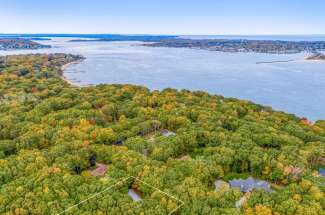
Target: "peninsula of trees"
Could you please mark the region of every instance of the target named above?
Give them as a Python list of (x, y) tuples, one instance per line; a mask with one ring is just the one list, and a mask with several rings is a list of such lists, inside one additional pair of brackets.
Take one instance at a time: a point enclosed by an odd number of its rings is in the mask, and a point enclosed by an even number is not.
[(31, 49), (48, 48), (52, 47), (49, 45), (44, 45), (33, 41), (29, 39), (17, 38), (0, 38), (0, 50), (8, 50)]
[(312, 54), (312, 55), (305, 58), (307, 60), (325, 60), (325, 54), (319, 53), (316, 53)]
[(78, 56), (64, 54), (22, 55), (0, 57), (0, 214), (13, 215), (87, 214), (134, 215), (166, 215), (170, 213), (181, 215), (195, 214), (208, 215), (226, 214), (265, 215), (325, 215), (325, 179), (318, 171), (325, 166), (325, 121), (310, 122), (304, 119), (247, 101), (234, 99), (199, 91), (166, 89), (161, 91), (151, 91), (144, 87), (129, 85), (102, 85), (86, 87), (71, 86), (61, 78), (63, 65), (82, 58)]

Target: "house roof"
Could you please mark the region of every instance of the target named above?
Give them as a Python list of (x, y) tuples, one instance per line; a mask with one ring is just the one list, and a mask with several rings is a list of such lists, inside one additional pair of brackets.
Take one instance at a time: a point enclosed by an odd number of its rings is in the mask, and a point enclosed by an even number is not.
[(319, 174), (324, 177), (325, 177), (325, 169), (321, 168), (319, 170)]
[(133, 189), (129, 189), (128, 194), (133, 200), (133, 201), (138, 202), (136, 201), (141, 201), (141, 198), (139, 194)]
[(173, 136), (177, 134), (168, 130), (165, 129), (161, 131), (161, 134), (166, 137)]
[(243, 192), (249, 192), (253, 190), (254, 189), (262, 189), (269, 192), (271, 191), (271, 187), (269, 183), (267, 181), (261, 180), (257, 180), (251, 177), (250, 177), (246, 179), (236, 179), (229, 181), (230, 186), (233, 187), (238, 187)]
[(107, 170), (107, 165), (103, 164), (98, 164), (96, 169), (95, 169), (90, 172), (92, 174), (90, 175), (97, 176), (104, 176)]

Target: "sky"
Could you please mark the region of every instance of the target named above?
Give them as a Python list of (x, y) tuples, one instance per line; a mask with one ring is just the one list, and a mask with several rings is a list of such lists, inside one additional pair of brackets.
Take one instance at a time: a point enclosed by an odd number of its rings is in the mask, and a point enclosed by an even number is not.
[(303, 35), (314, 34), (325, 34), (325, 0), (320, 0), (0, 0), (0, 33), (80, 33), (107, 34), (111, 33), (124, 34), (165, 34), (188, 35), (252, 35), (299, 34)]

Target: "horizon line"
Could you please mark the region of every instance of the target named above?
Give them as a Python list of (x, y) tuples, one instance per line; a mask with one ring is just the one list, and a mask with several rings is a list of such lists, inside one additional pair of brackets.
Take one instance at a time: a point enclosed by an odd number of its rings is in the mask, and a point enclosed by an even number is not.
[(325, 36), (325, 33), (321, 33), (303, 34), (164, 34), (140, 33), (0, 33), (0, 35), (132, 35), (139, 36), (143, 35), (156, 36)]

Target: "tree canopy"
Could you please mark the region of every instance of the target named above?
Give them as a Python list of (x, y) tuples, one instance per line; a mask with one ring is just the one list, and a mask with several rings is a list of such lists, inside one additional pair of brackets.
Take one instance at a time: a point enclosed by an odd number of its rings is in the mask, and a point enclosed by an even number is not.
[[(247, 101), (209, 94), (205, 92), (169, 89), (154, 92), (142, 86), (124, 85), (102, 85), (86, 87), (72, 86), (61, 78), (63, 65), (82, 58), (78, 56), (61, 54), (42, 55), (37, 54), (0, 57), (0, 214), (14, 215), (37, 214), (57, 214), (82, 201), (95, 193), (100, 192), (113, 185), (109, 190), (69, 211), (65, 214), (167, 214), (176, 209), (173, 214), (185, 215), (190, 214), (233, 214), (298, 215), (307, 214), (312, 215), (325, 214), (325, 179), (317, 173), (319, 168), (325, 166), (325, 123), (321, 120), (315, 123)], [(250, 176), (267, 181), (272, 185), (272, 192), (253, 190), (249, 198), (239, 209), (234, 205), (244, 194), (237, 188), (224, 189), (221, 193), (215, 190), (214, 181), (221, 179), (227, 182), (231, 179)], [(105, 177), (94, 177), (89, 172), (94, 166), (94, 162), (107, 164), (107, 171)], [(143, 199), (142, 203), (134, 202), (127, 194), (130, 187), (139, 190)], [(135, 180), (128, 180), (115, 186), (117, 181), (132, 175), (145, 183)], [(162, 130), (173, 131), (176, 135), (166, 136), (162, 135)], [(184, 204), (158, 191), (154, 187), (182, 201)]]

